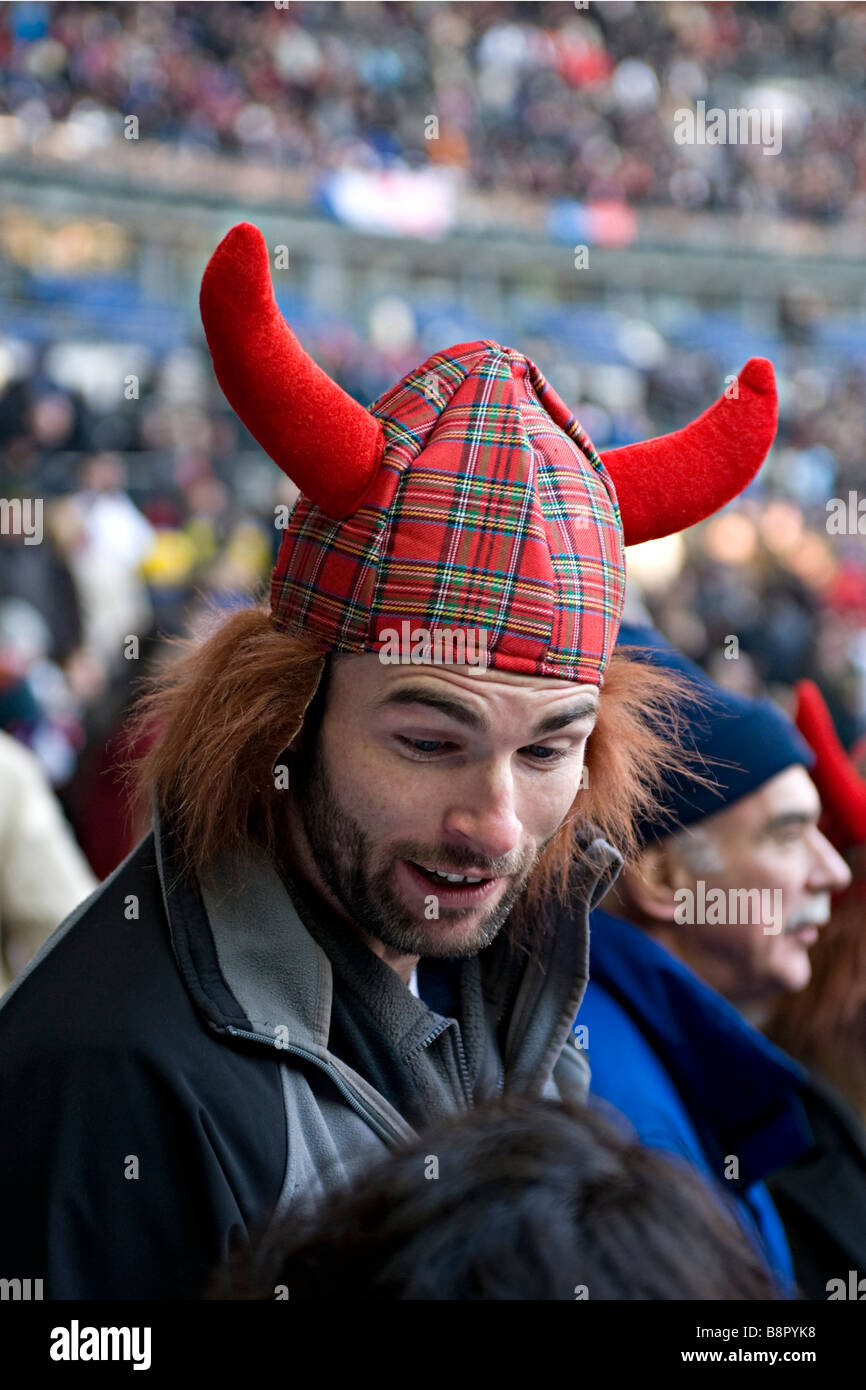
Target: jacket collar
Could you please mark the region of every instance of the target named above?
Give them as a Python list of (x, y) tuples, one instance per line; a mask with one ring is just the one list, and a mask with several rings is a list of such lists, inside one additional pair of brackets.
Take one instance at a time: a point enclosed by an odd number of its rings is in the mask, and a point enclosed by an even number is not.
[[(303, 924), (282, 877), (266, 855), (252, 844), (234, 856), (224, 856), (205, 871), (188, 877), (179, 872), (175, 838), (166, 818), (154, 807), (154, 835), (164, 900), (174, 952), (189, 994), (214, 1031), (243, 1033), (272, 1045), (303, 1050), (330, 1066), (336, 1061), (327, 1050), (333, 994), (333, 973), (329, 957)], [(477, 957), (485, 1001), (504, 1028), (503, 1060), (506, 1086), (542, 1089), (568, 1037), (585, 988), (588, 962), (588, 911), (603, 897), (621, 869), (621, 855), (601, 837), (590, 831), (583, 843), (585, 863), (575, 865), (572, 896), (565, 909), (551, 912), (534, 956), (513, 949), (504, 931)], [(387, 983), (396, 988), (398, 980), (389, 969)], [(427, 1008), (409, 995), (408, 1007)]]
[(738, 1155), (741, 1186), (749, 1186), (774, 1169), (797, 1158), (813, 1141), (799, 1092), (806, 1078), (805, 1070), (751, 1026), (731, 1004), (643, 930), (597, 909), (591, 919), (590, 978), (612, 994), (636, 1021), (676, 1085), (697, 1127), (722, 1155)]

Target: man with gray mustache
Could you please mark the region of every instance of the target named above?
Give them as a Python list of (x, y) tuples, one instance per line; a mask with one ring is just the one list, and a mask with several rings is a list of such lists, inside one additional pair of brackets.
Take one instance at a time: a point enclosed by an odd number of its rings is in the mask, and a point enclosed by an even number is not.
[(780, 993), (803, 990), (811, 976), (809, 952), (829, 918), (831, 895), (850, 883), (849, 867), (818, 828), (821, 800), (807, 770), (815, 759), (789, 718), (767, 700), (754, 700), (719, 688), (648, 626), (623, 624), (618, 641), (656, 666), (678, 672), (693, 684), (695, 699), (686, 701), (683, 733), (694, 754), (694, 779), (667, 782), (658, 819), (641, 828), (642, 852), (629, 862), (591, 920), (590, 982), (574, 1028), (576, 1045), (586, 1048), (592, 1072), (591, 1094), (626, 1116), (644, 1143), (678, 1154), (704, 1174), (725, 1205), (730, 1204), (785, 1289), (794, 1289), (794, 1270), (785, 1232), (763, 1179), (802, 1156), (813, 1142), (802, 1101), (805, 1072), (758, 1031)]

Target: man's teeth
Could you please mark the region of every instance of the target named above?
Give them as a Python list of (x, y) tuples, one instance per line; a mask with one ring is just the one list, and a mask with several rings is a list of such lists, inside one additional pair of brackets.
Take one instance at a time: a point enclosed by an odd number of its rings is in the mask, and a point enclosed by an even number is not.
[(455, 874), (450, 874), (442, 873), (434, 869), (426, 869), (426, 871), (436, 877), (448, 882), (455, 883), (460, 883), (465, 882), (469, 884), (476, 884), (482, 881), (482, 878), (476, 878)]

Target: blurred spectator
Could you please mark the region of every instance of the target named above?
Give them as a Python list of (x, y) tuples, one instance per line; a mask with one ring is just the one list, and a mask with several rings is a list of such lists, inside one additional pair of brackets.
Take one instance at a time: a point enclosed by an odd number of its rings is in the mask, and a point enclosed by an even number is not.
[(845, 752), (815, 683), (804, 681), (798, 684), (797, 723), (817, 755), (814, 777), (822, 796), (824, 828), (840, 851), (845, 851), (853, 876), (849, 888), (834, 897), (831, 920), (811, 953), (812, 978), (802, 993), (780, 998), (764, 1028), (770, 1038), (809, 1068), (810, 1084), (803, 1096), (815, 1141), (812, 1150), (795, 1164), (773, 1175), (770, 1186), (788, 1232), (800, 1283), (809, 1298), (826, 1298), (832, 1279), (847, 1279), (848, 1269), (866, 1269), (866, 920), (866, 782)]
[(52, 785), (61, 787), (72, 774), (83, 735), (74, 698), (61, 669), (47, 657), (51, 642), (48, 625), (34, 607), (20, 599), (0, 597), (0, 727), (33, 751)]
[(80, 646), (82, 633), (79, 601), (63, 547), (54, 525), (55, 515), (48, 507), (42, 542), (37, 545), (27, 544), (22, 536), (0, 531), (0, 596), (5, 599), (23, 600), (37, 612), (48, 626), (50, 637), (47, 655), (60, 665)]
[(817, 829), (820, 799), (806, 772), (811, 753), (791, 722), (770, 704), (721, 691), (650, 629), (622, 627), (619, 640), (659, 668), (675, 670), (696, 684), (682, 707), (681, 734), (703, 780), (668, 780), (659, 801), (660, 817), (642, 827), (642, 852), (629, 862), (591, 919), (590, 978), (575, 1028), (586, 1030), (593, 1093), (626, 1116), (645, 1143), (683, 1155), (734, 1210), (785, 1288), (793, 1286), (794, 1268), (785, 1232), (766, 1185), (770, 1173), (804, 1154), (812, 1141), (800, 1097), (803, 1071), (763, 1037), (756, 1027), (780, 991), (800, 991), (810, 979), (809, 949), (829, 915), (829, 895), (851, 881), (846, 864)]
[(5, 990), (59, 923), (96, 888), (97, 882), (76, 845), (35, 757), (7, 734), (0, 732), (0, 994)]
[(152, 613), (147, 591), (139, 572), (154, 543), (154, 530), (126, 493), (126, 472), (123, 460), (114, 454), (95, 454), (85, 464), (82, 478), (83, 490), (73, 495), (68, 504), (79, 526), (70, 546), (70, 564), (77, 588), (83, 621), (83, 644), (96, 662), (109, 672), (123, 657), (126, 637), (139, 636), (150, 627)]

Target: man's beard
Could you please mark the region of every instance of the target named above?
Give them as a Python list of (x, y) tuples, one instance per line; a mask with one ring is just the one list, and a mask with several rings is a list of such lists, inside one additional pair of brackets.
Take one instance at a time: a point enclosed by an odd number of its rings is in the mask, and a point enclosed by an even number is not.
[[(437, 932), (436, 921), (455, 922), (467, 914), (467, 909), (439, 908), (439, 919), (422, 920), (395, 894), (392, 885), (395, 864), (400, 858), (422, 863), (437, 862), (437, 849), (408, 840), (392, 846), (389, 862), (378, 869), (371, 868), (372, 854), (369, 839), (358, 822), (341, 807), (332, 788), (319, 736), (306, 767), (301, 757), (293, 779), (298, 812), (320, 875), (352, 921), (361, 930), (402, 955), (453, 957), (471, 957), (493, 942), (525, 888), (540, 852), (528, 852), (501, 898), (464, 941), (455, 942), (450, 933)], [(441, 858), (459, 872), (461, 868), (479, 868), (479, 858), (470, 851), (450, 848), (441, 851)], [(488, 865), (491, 878), (495, 870)]]

